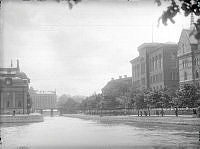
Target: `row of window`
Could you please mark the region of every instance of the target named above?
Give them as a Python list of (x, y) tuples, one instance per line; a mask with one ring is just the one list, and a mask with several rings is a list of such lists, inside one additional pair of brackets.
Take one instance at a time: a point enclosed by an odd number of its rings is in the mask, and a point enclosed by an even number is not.
[(150, 83), (153, 83), (163, 81), (163, 77), (162, 73), (158, 74), (157, 74), (150, 77)]
[[(194, 76), (197, 80), (200, 76), (199, 77), (199, 72), (200, 71), (196, 70)], [(188, 77), (187, 72), (184, 72), (184, 80), (188, 80)]]
[(163, 68), (162, 67), (162, 58), (161, 54), (158, 55), (151, 58), (150, 59), (150, 71), (154, 71), (155, 70)]
[[(22, 108), (23, 105), (21, 100), (19, 100), (15, 103), (15, 107)], [(13, 107), (13, 105), (11, 101), (9, 100), (7, 100), (6, 105), (7, 108)]]
[(183, 68), (187, 68), (189, 66), (189, 62), (186, 58), (185, 60), (182, 60), (182, 64)]
[(195, 66), (200, 65), (200, 58), (194, 58), (194, 65), (197, 65)]
[[(186, 60), (182, 60), (182, 64), (183, 68), (185, 68), (189, 67), (189, 63), (190, 63), (188, 59), (184, 59)], [(200, 58), (194, 58), (194, 62), (193, 60), (194, 63), (192, 63), (196, 66), (200, 65)]]
[(161, 85), (157, 85), (159, 86), (155, 86), (151, 88), (151, 89), (155, 91), (155, 90), (159, 90), (163, 89), (163, 86)]
[(43, 107), (48, 106), (46, 107), (50, 106), (54, 106), (56, 103), (56, 99), (53, 97), (44, 97), (38, 96), (40, 97), (34, 97), (36, 98), (32, 97), (33, 106), (34, 105), (36, 107)]

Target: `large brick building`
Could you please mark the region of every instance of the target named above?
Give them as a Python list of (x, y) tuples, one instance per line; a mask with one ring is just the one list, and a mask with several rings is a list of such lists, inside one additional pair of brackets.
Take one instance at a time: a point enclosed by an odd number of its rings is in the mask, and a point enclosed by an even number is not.
[(194, 35), (190, 35), (190, 34), (192, 31), (193, 30), (189, 30), (183, 29), (178, 43), (178, 53), (179, 71), (180, 85), (183, 84), (194, 84), (199, 87), (200, 83), (200, 45), (198, 45), (198, 41), (195, 39)]
[(16, 112), (14, 113), (19, 113), (24, 114), (30, 111), (27, 110), (30, 109), (31, 103), (29, 93), (28, 94), (29, 84), (30, 80), (29, 79), (25, 73), (20, 71), (19, 65), (19, 61), (17, 59), (17, 67), (4, 68), (0, 68), (0, 110), (1, 114), (12, 114), (14, 110)]
[(130, 61), (132, 65), (132, 84), (133, 88), (141, 90), (150, 88), (154, 90), (158, 90), (166, 87), (169, 88), (176, 89), (178, 85), (179, 77), (178, 73), (177, 48), (178, 50), (177, 44), (163, 43), (144, 43), (138, 47), (139, 56), (134, 59)]

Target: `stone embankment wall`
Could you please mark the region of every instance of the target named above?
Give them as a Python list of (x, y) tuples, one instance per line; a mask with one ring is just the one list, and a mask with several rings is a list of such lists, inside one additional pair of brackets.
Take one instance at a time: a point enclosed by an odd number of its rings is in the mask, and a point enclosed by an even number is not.
[(129, 124), (134, 123), (149, 123), (153, 124), (154, 123), (165, 124), (182, 125), (200, 126), (200, 118), (185, 117), (165, 116), (164, 117), (154, 116), (147, 117), (145, 116), (141, 117), (128, 115), (126, 116), (103, 116), (101, 117), (97, 115), (93, 115), (77, 114), (64, 114), (63, 116), (75, 118), (78, 118), (87, 120), (91, 120), (104, 122), (113, 123), (111, 122), (121, 123), (125, 123)]
[(10, 115), (0, 115), (0, 123), (25, 123), (36, 122), (40, 122), (44, 121), (43, 116), (41, 115), (16, 115), (14, 116)]

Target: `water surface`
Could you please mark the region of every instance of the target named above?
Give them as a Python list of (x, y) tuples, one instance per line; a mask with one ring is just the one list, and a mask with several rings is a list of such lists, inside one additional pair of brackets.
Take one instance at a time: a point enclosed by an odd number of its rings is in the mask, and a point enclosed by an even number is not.
[(0, 148), (46, 148), (60, 148), (64, 147), (71, 148), (127, 148), (147, 146), (152, 148), (156, 148), (158, 146), (188, 146), (199, 145), (198, 140), (198, 128), (189, 126), (171, 126), (167, 127), (162, 125), (142, 125), (134, 124), (130, 125), (122, 124), (112, 124), (102, 123), (94, 121), (83, 120), (75, 118), (63, 117), (45, 117), (44, 122), (37, 123), (21, 124), (5, 124), (1, 125), (1, 132), (3, 143)]

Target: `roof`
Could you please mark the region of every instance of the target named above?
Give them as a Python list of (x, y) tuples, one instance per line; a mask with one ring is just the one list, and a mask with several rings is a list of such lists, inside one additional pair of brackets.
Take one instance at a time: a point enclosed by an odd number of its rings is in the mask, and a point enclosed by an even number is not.
[(144, 43), (138, 47), (138, 51), (139, 50), (146, 47), (157, 47), (157, 48), (165, 46), (177, 46), (177, 44), (173, 42), (168, 42), (164, 43)]
[(130, 63), (132, 63), (138, 60), (140, 57), (139, 56), (135, 58), (130, 61)]
[(162, 43), (145, 43), (141, 44), (138, 48), (138, 50), (139, 50), (146, 47), (154, 47), (160, 45)]
[(12, 67), (10, 68), (0, 68), (0, 76), (5, 77), (10, 77), (14, 79), (16, 77), (22, 79), (28, 79), (29, 81), (29, 79), (25, 73), (20, 71), (18, 68), (14, 68)]
[(193, 34), (191, 35), (190, 35), (192, 32), (192, 30), (187, 29), (183, 29), (181, 35), (182, 33), (186, 33), (186, 34), (189, 40), (190, 44), (198, 44), (198, 41)]
[(16, 77), (18, 77), (22, 79), (28, 79), (27, 75), (23, 72), (17, 72), (16, 75)]
[(17, 71), (17, 68), (0, 68), (0, 71)]

